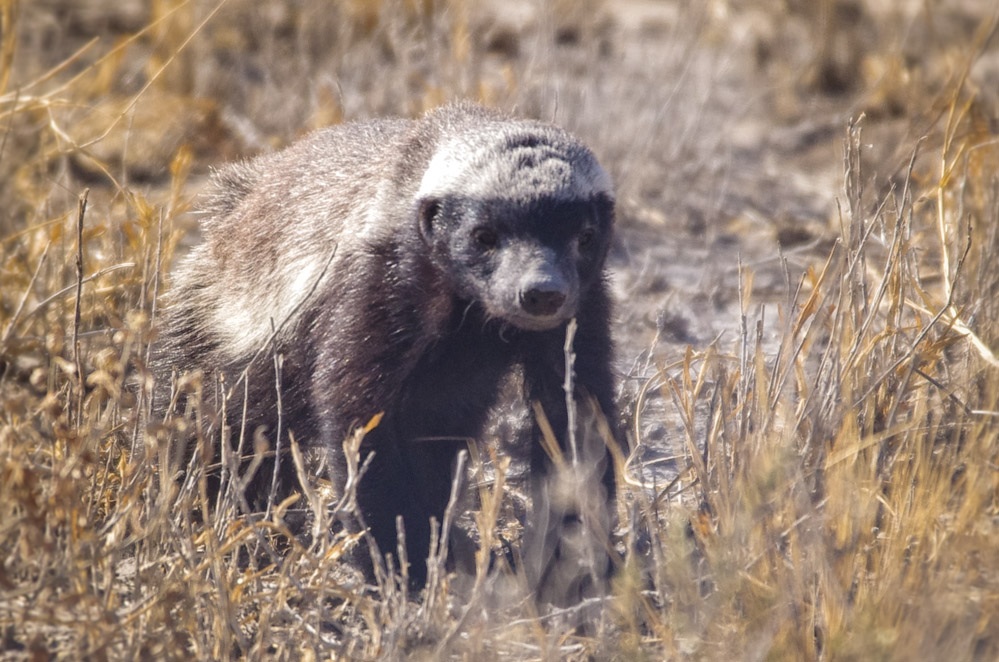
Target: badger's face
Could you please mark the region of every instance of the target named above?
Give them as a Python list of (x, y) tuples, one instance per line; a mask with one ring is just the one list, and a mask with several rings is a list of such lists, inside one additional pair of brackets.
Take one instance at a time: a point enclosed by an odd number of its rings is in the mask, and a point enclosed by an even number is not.
[(427, 167), (413, 206), (422, 239), (429, 247), (432, 260), (460, 298), (480, 304), (487, 314), (525, 330), (538, 331), (555, 328), (575, 315), (581, 296), (601, 275), (613, 225), (613, 197), (610, 181), (589, 150), (574, 138), (556, 127), (516, 121), (487, 124), (477, 130), (451, 138), (437, 150)]
[(613, 204), (607, 196), (599, 196), (586, 200), (537, 200), (525, 205), (514, 204), (508, 199), (470, 199), (451, 196), (443, 198), (423, 198), (418, 211), (421, 235), (430, 247), (434, 262), (447, 277), (459, 298), (479, 303), (490, 317), (498, 318), (523, 330), (540, 331), (555, 328), (575, 315), (581, 295), (601, 276), (611, 232)]

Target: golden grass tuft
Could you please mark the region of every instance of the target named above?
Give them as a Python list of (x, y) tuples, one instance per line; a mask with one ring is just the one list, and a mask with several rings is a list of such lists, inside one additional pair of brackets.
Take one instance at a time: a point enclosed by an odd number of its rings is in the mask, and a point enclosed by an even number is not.
[[(764, 655), (778, 659), (989, 659), (997, 654), (996, 607), (999, 599), (997, 431), (999, 380), (989, 342), (974, 336), (961, 311), (976, 310), (978, 330), (989, 331), (987, 294), (999, 284), (999, 274), (973, 262), (971, 245), (988, 254), (996, 249), (994, 204), (979, 224), (956, 227), (956, 191), (994, 170), (999, 151), (972, 131), (948, 150), (988, 149), (990, 165), (968, 161), (943, 183), (922, 191), (912, 190), (913, 178), (870, 205), (861, 189), (861, 126), (851, 125), (846, 140), (847, 201), (842, 234), (824, 264), (805, 272), (777, 312), (783, 333), (775, 356), (761, 352), (762, 311), (753, 318), (747, 286), (742, 339), (730, 356), (714, 349), (686, 356), (676, 369), (662, 370), (655, 380), (679, 408), (687, 436), (689, 470), (669, 493), (692, 483), (700, 509), (691, 516), (692, 545), (662, 544), (661, 558), (682, 550), (691, 563), (660, 565), (658, 618), (669, 627), (668, 652), (722, 658)], [(938, 217), (952, 226), (945, 242), (934, 245)], [(944, 152), (938, 158), (949, 164), (954, 153)], [(926, 201), (943, 200), (938, 211)]]

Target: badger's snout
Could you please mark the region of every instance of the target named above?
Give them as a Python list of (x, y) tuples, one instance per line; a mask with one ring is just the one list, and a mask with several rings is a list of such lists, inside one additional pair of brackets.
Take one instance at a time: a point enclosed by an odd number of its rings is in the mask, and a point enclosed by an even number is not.
[(569, 294), (564, 283), (544, 282), (521, 290), (519, 294), (519, 302), (522, 309), (529, 315), (543, 317), (550, 317), (556, 315), (564, 304)]
[(574, 315), (578, 297), (577, 286), (572, 273), (566, 274), (554, 259), (543, 259), (536, 261), (520, 275), (514, 304), (517, 308), (517, 312), (511, 321), (525, 329), (538, 330), (553, 328)]

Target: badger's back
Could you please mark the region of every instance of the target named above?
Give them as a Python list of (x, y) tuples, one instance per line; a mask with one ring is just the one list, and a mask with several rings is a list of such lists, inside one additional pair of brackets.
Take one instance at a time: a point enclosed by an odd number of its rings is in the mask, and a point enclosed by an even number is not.
[(402, 120), (384, 120), (333, 127), (318, 131), (282, 151), (223, 167), (214, 173), (200, 222), (202, 242), (180, 261), (172, 276), (172, 285), (166, 297), (154, 359), (158, 391), (163, 394), (171, 372), (197, 368), (209, 373), (219, 371), (239, 373), (270, 338), (294, 327), (306, 296), (318, 286), (321, 276), (337, 270), (337, 255), (348, 255), (353, 249), (349, 244), (362, 234), (381, 184), (412, 123)]

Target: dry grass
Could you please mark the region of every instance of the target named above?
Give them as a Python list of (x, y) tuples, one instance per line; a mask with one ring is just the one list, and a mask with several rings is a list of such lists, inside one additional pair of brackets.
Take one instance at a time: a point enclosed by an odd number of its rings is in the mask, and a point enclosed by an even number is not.
[[(858, 28), (851, 11), (874, 12), (877, 3), (829, 2), (786, 18), (750, 4), (646, 24), (665, 44), (647, 62), (614, 40), (614, 28), (597, 4), (565, 14), (552, 9), (521, 27), (516, 16), (485, 19), (466, 2), (225, 3), (127, 3), (118, 11), (83, 2), (61, 23), (52, 3), (0, 2), (0, 497), (0, 649), (6, 659), (374, 658), (551, 659), (996, 659), (999, 655), (999, 362), (992, 348), (999, 347), (999, 141), (994, 100), (975, 94), (966, 73), (984, 53), (995, 59), (994, 15), (967, 3), (983, 27), (962, 41), (942, 10), (935, 36), (915, 60), (885, 27), (856, 59), (837, 57)], [(410, 114), (449, 97), (468, 96), (567, 122), (595, 145), (621, 183), (621, 226), (716, 236), (734, 174), (725, 170), (727, 125), (716, 122), (732, 101), (724, 71), (725, 33), (770, 17), (754, 38), (780, 123), (857, 74), (856, 121), (837, 115), (841, 187), (824, 193), (840, 201), (810, 252), (780, 257), (781, 300), (761, 299), (752, 267), (742, 265), (727, 285), (742, 314), (726, 337), (672, 353), (653, 346), (659, 364), (629, 399), (636, 457), (621, 461), (621, 570), (608, 600), (582, 607), (594, 626), (582, 633), (564, 628), (578, 613), (539, 614), (486, 569), (489, 554), (480, 551), (470, 578), (438, 575), (420, 597), (389, 577), (374, 591), (342, 562), (355, 540), (324, 531), (305, 544), (288, 532), (289, 503), (256, 520), (232, 516), (232, 508), (209, 509), (198, 457), (182, 481), (171, 475), (167, 427), (142, 423), (150, 377), (144, 363), (155, 337), (156, 299), (192, 225), (188, 209), (209, 164), (285, 141), (309, 126), (388, 112)], [(667, 477), (641, 462), (644, 402), (658, 394), (666, 404), (680, 471)], [(510, 525), (507, 462), (493, 457), (490, 481), (481, 480), (476, 524), (485, 549), (496, 544)], [(703, 219), (673, 228), (660, 220), (677, 208)], [(890, 150), (866, 149), (865, 131), (893, 137)], [(322, 503), (322, 491), (305, 495), (306, 506)]]

